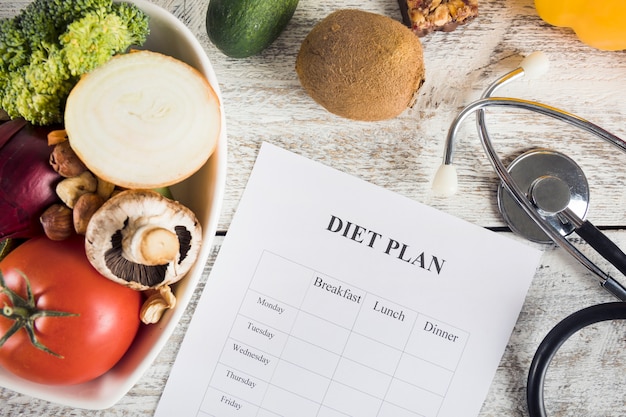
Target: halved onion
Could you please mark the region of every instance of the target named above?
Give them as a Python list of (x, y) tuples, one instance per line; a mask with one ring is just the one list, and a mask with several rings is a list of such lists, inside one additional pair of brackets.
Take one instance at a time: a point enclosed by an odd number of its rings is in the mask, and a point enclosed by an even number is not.
[(125, 188), (156, 188), (175, 184), (192, 175), (206, 162), (214, 150), (220, 134), (221, 124), (221, 109), (218, 97), (206, 78), (186, 63), (165, 55), (149, 51), (138, 51), (117, 56), (83, 77), (73, 89), (68, 98), (65, 111), (65, 126), (71, 146), (88, 168), (98, 177)]

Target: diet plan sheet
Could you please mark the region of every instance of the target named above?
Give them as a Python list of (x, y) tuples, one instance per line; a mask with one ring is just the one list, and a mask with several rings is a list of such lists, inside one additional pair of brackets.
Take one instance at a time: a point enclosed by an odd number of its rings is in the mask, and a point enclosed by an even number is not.
[(156, 412), (158, 417), (175, 415), (205, 417), (413, 417), (470, 416), (478, 414), (518, 316), (540, 257), (539, 251), (363, 181), (268, 144), (263, 144), (242, 200), (198, 304)]

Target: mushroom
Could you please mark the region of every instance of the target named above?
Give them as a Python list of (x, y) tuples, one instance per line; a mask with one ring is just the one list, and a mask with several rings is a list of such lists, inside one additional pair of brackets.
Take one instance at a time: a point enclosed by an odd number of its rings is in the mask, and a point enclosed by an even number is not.
[(93, 266), (105, 277), (136, 290), (156, 289), (175, 283), (183, 277), (195, 262), (201, 245), (201, 225), (191, 210), (178, 202), (171, 200), (152, 190), (127, 190), (115, 195), (105, 202), (94, 214), (89, 222), (85, 235), (85, 245), (87, 257)]

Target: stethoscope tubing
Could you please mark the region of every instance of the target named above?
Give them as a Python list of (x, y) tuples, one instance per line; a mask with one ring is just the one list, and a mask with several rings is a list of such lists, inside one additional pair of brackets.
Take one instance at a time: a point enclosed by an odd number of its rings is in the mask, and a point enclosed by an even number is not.
[(626, 319), (626, 302), (610, 302), (591, 306), (575, 312), (557, 324), (545, 337), (539, 346), (531, 363), (527, 383), (527, 404), (530, 417), (547, 417), (544, 400), (544, 385), (548, 367), (559, 349), (571, 336), (585, 327), (599, 322), (622, 319)]
[(450, 138), (456, 136), (462, 122), (471, 114), (489, 107), (504, 107), (515, 108), (530, 111), (544, 115), (572, 125), (588, 132), (602, 139), (615, 146), (622, 151), (626, 153), (626, 142), (620, 138), (599, 126), (585, 119), (557, 108), (534, 101), (519, 98), (503, 97), (486, 97), (477, 100), (466, 106), (455, 118), (450, 127), (447, 140), (451, 142)]
[[(528, 376), (527, 387), (527, 404), (530, 417), (547, 417), (544, 401), (544, 382), (550, 363), (563, 343), (575, 333), (585, 327), (598, 322), (626, 318), (626, 289), (619, 283), (599, 268), (563, 236), (549, 225), (541, 216), (529, 199), (516, 183), (494, 149), (486, 126), (484, 109), (491, 106), (512, 107), (528, 110), (551, 117), (578, 127), (602, 139), (626, 153), (626, 143), (618, 137), (598, 126), (580, 117), (544, 104), (520, 99), (491, 97), (497, 88), (525, 74), (521, 68), (509, 73), (490, 85), (485, 91), (480, 99), (466, 107), (457, 117), (451, 126), (448, 135), (444, 163), (451, 164), (455, 136), (462, 121), (472, 113), (476, 113), (477, 130), (483, 147), (504, 188), (509, 192), (516, 202), (555, 243), (563, 248), (589, 270), (600, 278), (602, 287), (622, 301), (595, 305), (576, 312), (563, 320), (548, 333), (538, 348), (532, 361)], [(626, 257), (619, 247), (603, 234), (590, 222), (575, 218), (576, 232), (606, 259), (626, 275)]]
[[(556, 231), (544, 220), (523, 191), (518, 186), (502, 162), (491, 142), (484, 118), (484, 109), (490, 107), (504, 107), (521, 109), (538, 113), (571, 124), (599, 137), (626, 153), (626, 142), (602, 128), (580, 117), (553, 107), (537, 102), (517, 98), (495, 97), (485, 97), (467, 105), (456, 117), (449, 128), (447, 142), (453, 144), (461, 124), (465, 119), (473, 113), (477, 113), (477, 128), (482, 145), (491, 163), (503, 186), (511, 195), (528, 216), (532, 218), (545, 234), (551, 238), (554, 242), (565, 250), (579, 262), (600, 279), (601, 286), (622, 301), (626, 301), (626, 289), (600, 268), (569, 242), (566, 238)], [(451, 163), (453, 154), (452, 147), (448, 147), (449, 151), (444, 158), (444, 162)]]

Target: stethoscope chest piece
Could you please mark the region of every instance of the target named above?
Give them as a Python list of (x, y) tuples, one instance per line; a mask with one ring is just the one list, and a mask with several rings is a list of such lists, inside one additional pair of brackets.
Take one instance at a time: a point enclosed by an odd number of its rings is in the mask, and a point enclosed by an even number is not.
[(443, 160), (433, 182), (433, 190), (442, 195), (451, 195), (458, 189), (456, 170), (453, 164), (454, 140), (459, 130), (460, 123), (469, 115), (475, 113), (478, 134), (486, 154), (501, 183), (497, 192), (498, 209), (513, 232), (532, 241), (540, 243), (556, 243), (599, 279), (600, 286), (616, 297), (620, 302), (593, 306), (575, 313), (560, 323), (551, 331), (538, 348), (529, 373), (527, 401), (530, 416), (545, 417), (546, 413), (543, 401), (544, 380), (550, 361), (563, 342), (582, 327), (605, 320), (626, 319), (626, 288), (587, 257), (567, 236), (574, 232), (585, 242), (585, 249), (593, 250), (622, 274), (626, 275), (626, 254), (593, 224), (585, 219), (589, 204), (589, 185), (581, 168), (570, 158), (558, 152), (545, 149), (535, 149), (522, 154), (506, 167), (493, 145), (486, 125), (484, 109), (491, 107), (514, 108), (530, 111), (553, 118), (579, 128), (605, 141), (626, 153), (626, 141), (598, 126), (573, 114), (534, 101), (494, 96), (496, 89), (524, 75), (539, 75), (536, 69), (547, 68), (547, 63), (542, 54), (530, 54), (518, 68), (501, 77), (489, 86), (478, 100), (465, 107), (456, 117), (449, 128)]
[[(559, 213), (566, 208), (582, 219), (586, 216), (589, 203), (589, 186), (583, 171), (572, 159), (559, 152), (545, 149), (535, 149), (522, 154), (512, 162), (508, 168), (509, 173), (519, 187), (526, 195), (543, 218), (563, 236), (569, 235), (575, 230), (575, 226), (564, 220)], [(537, 224), (520, 206), (502, 184), (498, 187), (498, 205), (500, 212), (512, 231), (532, 241), (542, 243), (551, 243), (552, 241), (541, 229)]]

